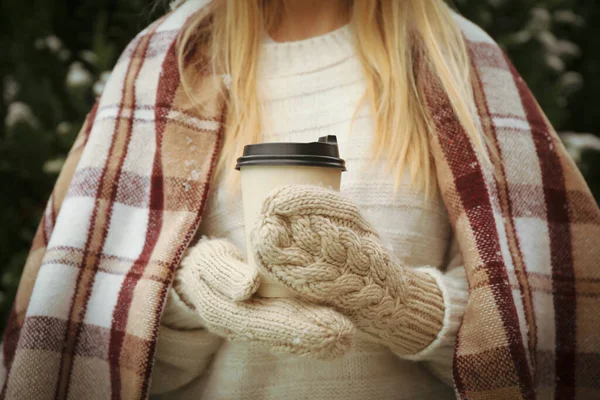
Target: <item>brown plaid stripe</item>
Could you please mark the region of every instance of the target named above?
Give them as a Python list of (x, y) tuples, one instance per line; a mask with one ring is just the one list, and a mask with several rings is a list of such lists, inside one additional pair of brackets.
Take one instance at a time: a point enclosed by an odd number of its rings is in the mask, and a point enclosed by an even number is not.
[[(534, 185), (529, 185), (530, 188), (537, 188), (525, 196), (521, 193), (515, 191), (507, 177), (505, 165), (516, 165), (520, 156), (528, 157), (529, 153), (523, 155), (504, 152), (500, 142), (499, 135), (521, 135), (520, 130), (503, 129), (494, 125), (494, 118), (511, 118), (518, 121), (522, 119), (515, 115), (499, 114), (491, 115), (490, 106), (486, 99), (486, 95), (482, 80), (479, 75), (475, 75), (473, 79), (474, 96), (485, 132), (492, 137), (499, 153), (500, 159), (493, 159), (496, 179), (494, 188), (499, 200), (499, 205), (503, 215), (513, 216), (502, 219), (505, 223), (504, 228), (516, 279), (523, 303), (524, 313), (528, 329), (527, 339), (529, 362), (535, 355), (537, 329), (533, 305), (532, 289), (527, 278), (527, 270), (521, 247), (521, 242), (517, 231), (515, 218), (519, 217), (515, 211), (521, 203), (520, 199), (538, 199), (535, 205), (539, 208), (542, 204), (539, 201), (541, 188)], [(472, 45), (471, 49), (474, 60), (478, 57), (474, 54), (479, 52), (479, 57), (492, 58), (493, 62), (484, 65), (488, 68), (507, 68), (506, 64), (502, 58), (488, 46)], [(505, 161), (501, 158), (513, 157), (513, 160)], [(479, 67), (474, 63), (473, 70)], [(512, 287), (513, 294), (516, 288)], [(530, 208), (525, 211), (526, 215)]]
[[(465, 320), (470, 313), (472, 319), (486, 319), (491, 307), (498, 315), (497, 322), (490, 327), (490, 332), (502, 338), (501, 343), (505, 343), (502, 347), (498, 347), (498, 343), (493, 341), (479, 348), (477, 354), (462, 355), (461, 347), (463, 343), (477, 343), (478, 337), (483, 333), (481, 329), (471, 330), (461, 329), (457, 346), (455, 361), (455, 382), (459, 394), (464, 397), (469, 392), (489, 391), (510, 386), (519, 386), (521, 395), (526, 398), (534, 398), (531, 376), (521, 334), (518, 329), (506, 329), (519, 326), (517, 312), (508, 278), (505, 261), (502, 257), (500, 241), (492, 204), (489, 184), (486, 180), (482, 165), (471, 143), (453, 112), (451, 104), (440, 86), (427, 83), (428, 102), (438, 130), (433, 138), (437, 143), (433, 148), (438, 149), (439, 153), (434, 152), (434, 157), (438, 171), (448, 168), (453, 179), (454, 188), (441, 190), (445, 197), (445, 202), (458, 201), (462, 207), (449, 207), (449, 213), (456, 210), (464, 212), (472, 234), (467, 236), (460, 230), (455, 231), (462, 248), (468, 247), (478, 252), (482, 264), (466, 265), (468, 269), (476, 267), (480, 271), (484, 272), (488, 282), (479, 286), (478, 291), (483, 301), (475, 307), (475, 297), (472, 291), (469, 301), (471, 308), (466, 311)], [(497, 379), (483, 379), (483, 367), (487, 362), (479, 365), (477, 361), (484, 359), (483, 354), (488, 354), (495, 349), (504, 355), (502, 377), (508, 381)], [(447, 185), (448, 180), (439, 179), (441, 186)], [(452, 189), (457, 191), (455, 196), (447, 196)], [(499, 62), (495, 61), (486, 65), (500, 66)], [(472, 379), (472, 371), (477, 371), (477, 379)], [(428, 76), (427, 82), (435, 82), (434, 77)], [(454, 216), (453, 221), (461, 218)], [(468, 367), (470, 363), (476, 368)], [(489, 46), (483, 47), (489, 51)], [(500, 358), (496, 355), (496, 362)], [(484, 124), (484, 128), (490, 128)], [(466, 358), (467, 362), (461, 361)]]
[(549, 226), (552, 270), (553, 276), (560, 276), (564, 283), (559, 291), (555, 287), (554, 298), (556, 329), (556, 380), (561, 383), (556, 387), (556, 396), (560, 398), (573, 398), (575, 394), (575, 357), (576, 351), (575, 328), (575, 321), (572, 317), (576, 312), (574, 276), (573, 261), (569, 223), (567, 194), (563, 175), (556, 172), (562, 170), (559, 157), (556, 151), (559, 140), (548, 124), (533, 96), (512, 65), (510, 66), (526, 112), (531, 132), (539, 158), (542, 175), (542, 181), (547, 212), (546, 219)]

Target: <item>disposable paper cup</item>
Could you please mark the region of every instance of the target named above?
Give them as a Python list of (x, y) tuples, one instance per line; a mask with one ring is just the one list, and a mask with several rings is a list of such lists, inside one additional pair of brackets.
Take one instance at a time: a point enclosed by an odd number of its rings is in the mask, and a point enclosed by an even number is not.
[[(287, 185), (316, 185), (330, 188), (336, 190), (340, 190), (341, 175), (345, 168), (345, 162), (339, 156), (337, 141), (335, 136), (320, 137), (318, 142), (306, 143), (265, 143), (246, 146), (242, 157), (237, 160), (236, 169), (240, 171), (245, 225), (247, 257), (248, 263), (253, 266), (257, 265), (253, 255), (250, 236), (258, 218), (263, 203), (267, 195), (275, 188)], [(261, 297), (290, 297), (294, 294), (286, 288), (261, 276), (261, 284), (257, 294)]]

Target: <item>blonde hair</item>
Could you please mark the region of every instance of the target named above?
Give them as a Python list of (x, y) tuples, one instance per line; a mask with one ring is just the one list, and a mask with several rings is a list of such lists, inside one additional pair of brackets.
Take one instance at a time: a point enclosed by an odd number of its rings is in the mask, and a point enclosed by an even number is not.
[[(367, 88), (364, 99), (370, 102), (375, 128), (373, 155), (375, 160), (385, 153), (398, 185), (401, 181), (406, 168), (410, 171), (410, 183), (425, 191), (428, 198), (437, 182), (431, 158), (428, 134), (435, 126), (427, 107), (422, 80), (418, 77), (428, 68), (446, 93), (461, 124), (478, 148), (485, 151), (472, 92), (471, 79), (471, 66), (465, 41), (448, 5), (442, 0), (347, 0), (355, 47), (363, 66)], [(180, 38), (179, 57), (183, 86), (192, 98), (197, 95), (191, 90), (196, 68), (190, 68), (190, 60), (198, 57), (198, 43), (202, 42), (204, 55), (208, 54), (213, 76), (226, 74), (232, 78), (225, 96), (227, 103), (226, 125), (222, 152), (217, 171), (230, 169), (246, 144), (258, 142), (264, 126), (256, 81), (261, 45), (265, 31), (272, 32), (281, 20), (283, 0), (214, 0), (190, 22)]]

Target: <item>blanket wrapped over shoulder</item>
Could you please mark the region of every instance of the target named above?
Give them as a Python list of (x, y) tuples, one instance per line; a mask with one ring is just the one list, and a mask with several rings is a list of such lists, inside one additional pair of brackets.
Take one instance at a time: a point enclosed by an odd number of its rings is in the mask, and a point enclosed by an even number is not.
[[(143, 399), (148, 396), (158, 327), (174, 271), (199, 226), (221, 140), (223, 104), (216, 96), (201, 111), (192, 105), (180, 85), (175, 39), (188, 17), (198, 10), (198, 1), (188, 1), (138, 35), (119, 60), (101, 98), (90, 113), (60, 175), (32, 245), (2, 344), (0, 366), (1, 399)], [(475, 73), (472, 82), (481, 125), (500, 155), (492, 167), (483, 162), (455, 116), (444, 92), (431, 86), (427, 101), (438, 128), (429, 136), (441, 191), (464, 258), (471, 293), (455, 347), (453, 370), (457, 398), (469, 399), (600, 398), (600, 211), (582, 177), (525, 84), (503, 52), (480, 28), (457, 16), (469, 46)], [(196, 90), (210, 93), (209, 79), (200, 79)]]

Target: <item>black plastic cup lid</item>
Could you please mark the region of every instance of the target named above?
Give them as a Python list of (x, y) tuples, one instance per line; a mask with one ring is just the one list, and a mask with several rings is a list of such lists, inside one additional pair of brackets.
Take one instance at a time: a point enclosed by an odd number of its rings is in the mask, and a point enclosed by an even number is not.
[(318, 142), (304, 143), (265, 143), (248, 145), (244, 147), (243, 156), (238, 158), (236, 168), (238, 170), (243, 167), (250, 166), (309, 166), (333, 168), (340, 169), (345, 172), (345, 161), (339, 157), (339, 152), (336, 136), (330, 135), (318, 139)]

